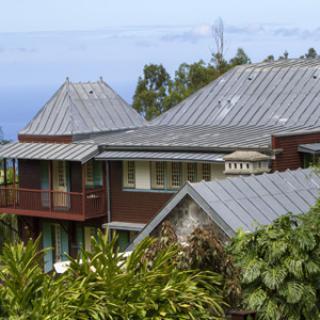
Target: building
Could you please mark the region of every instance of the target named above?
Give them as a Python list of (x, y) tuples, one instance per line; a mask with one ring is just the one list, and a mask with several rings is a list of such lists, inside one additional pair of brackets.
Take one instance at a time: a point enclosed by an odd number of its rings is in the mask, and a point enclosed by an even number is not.
[(19, 134), (19, 141), (0, 148), (0, 157), (4, 159), (4, 168), (11, 166), (14, 179), (4, 178), (4, 185), (0, 189), (0, 211), (19, 215), (21, 233), (24, 237), (35, 236), (42, 232), (45, 246), (52, 245), (55, 249), (52, 255), (47, 257), (46, 271), (51, 268), (52, 262), (63, 258), (63, 252), (74, 255), (82, 245), (90, 247), (90, 237), (103, 223), (118, 233), (120, 246), (125, 248), (186, 182), (210, 181), (224, 178), (229, 174), (259, 174), (270, 171), (292, 169), (307, 166), (318, 158), (320, 138), (320, 110), (319, 106), (320, 78), (320, 60), (301, 59), (238, 66), (189, 97), (175, 107), (148, 123), (143, 119), (101, 79), (92, 83), (73, 83), (67, 80), (48, 102)]
[(254, 231), (257, 226), (270, 224), (274, 220), (287, 213), (298, 214), (306, 213), (316, 202), (319, 197), (320, 185), (320, 177), (318, 172), (310, 169), (297, 169), (297, 170), (258, 175), (234, 177), (215, 181), (192, 183), (187, 182), (146, 226), (128, 248), (129, 251), (148, 235), (158, 236), (163, 221), (169, 221), (175, 230), (179, 242), (184, 243), (196, 227), (213, 227), (222, 240), (226, 240), (234, 235), (237, 230)]

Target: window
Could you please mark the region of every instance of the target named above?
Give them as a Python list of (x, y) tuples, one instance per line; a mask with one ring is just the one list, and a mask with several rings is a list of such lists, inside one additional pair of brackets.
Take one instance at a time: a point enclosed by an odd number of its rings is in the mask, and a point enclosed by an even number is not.
[(240, 169), (243, 169), (243, 165), (244, 164), (240, 163)]
[(237, 163), (234, 163), (234, 169), (237, 169)]
[(178, 188), (181, 186), (182, 180), (182, 164), (177, 162), (172, 162), (171, 165), (171, 187), (174, 188)]
[(86, 184), (86, 186), (91, 187), (95, 186), (94, 185), (94, 175), (93, 162), (92, 160), (88, 162), (85, 165)]
[(58, 180), (58, 186), (61, 187), (66, 187), (66, 169), (65, 162), (63, 161), (57, 161)]
[(211, 180), (211, 167), (209, 163), (203, 163), (202, 166), (202, 180), (209, 181)]
[(127, 178), (129, 186), (130, 185), (134, 185), (135, 183), (135, 163), (133, 161), (129, 161), (128, 164), (128, 174)]
[(232, 168), (232, 164), (230, 163), (228, 165), (230, 170)]
[(197, 180), (197, 164), (195, 163), (187, 163), (187, 180), (191, 182), (196, 182)]
[(249, 163), (246, 163), (246, 168), (249, 169), (250, 165), (249, 167)]
[(135, 186), (135, 162), (133, 161), (124, 161), (123, 164), (123, 183), (124, 187), (129, 188), (134, 188)]
[(152, 188), (158, 189), (159, 188), (165, 188), (165, 184), (166, 176), (165, 178), (166, 172), (166, 166), (165, 162), (156, 162), (152, 163)]

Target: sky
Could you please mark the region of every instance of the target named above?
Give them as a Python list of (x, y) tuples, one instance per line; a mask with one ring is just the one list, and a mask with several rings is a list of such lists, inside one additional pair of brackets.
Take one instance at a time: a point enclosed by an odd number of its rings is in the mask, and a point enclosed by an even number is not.
[(309, 47), (314, 47), (320, 54), (320, 22), (319, 18), (320, 2), (316, 0), (271, 0), (265, 1), (239, 0), (170, 0), (153, 1), (139, 0), (57, 0), (53, 1), (33, 0), (0, 0), (0, 122), (5, 138), (15, 140), (17, 134), (60, 86), (67, 76), (73, 81), (95, 81), (101, 76), (130, 104), (136, 84), (145, 64), (152, 63), (162, 63), (172, 75), (181, 62), (191, 63), (202, 59), (207, 62), (214, 50), (211, 27), (219, 17), (223, 19), (225, 30), (225, 53), (227, 58), (233, 57), (238, 47), (242, 47), (254, 62), (262, 61), (269, 53), (279, 57), (286, 49), (291, 57), (298, 57), (306, 52)]

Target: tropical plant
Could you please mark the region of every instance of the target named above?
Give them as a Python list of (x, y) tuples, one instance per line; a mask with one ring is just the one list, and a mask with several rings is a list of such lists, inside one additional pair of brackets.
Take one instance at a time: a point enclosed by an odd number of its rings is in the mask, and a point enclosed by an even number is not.
[(244, 298), (243, 303), (245, 308), (258, 311), (258, 319), (274, 320), (283, 319), (320, 319), (319, 293), (320, 295), (320, 206), (319, 201), (307, 214), (298, 216), (290, 214), (281, 217), (268, 226), (258, 227), (256, 231), (251, 233), (239, 231), (231, 242), (229, 249), (234, 256), (237, 264), (241, 269), (241, 279)]
[(203, 272), (191, 270), (179, 270), (173, 262), (178, 250), (174, 246), (170, 246), (158, 252), (151, 265), (143, 257), (154, 240), (146, 239), (136, 248), (128, 258), (117, 250), (116, 238), (109, 242), (108, 236), (99, 232), (97, 239), (92, 238), (92, 252), (82, 251), (77, 259), (71, 259), (71, 265), (67, 272), (58, 277), (54, 274), (44, 274), (39, 263), (42, 259), (43, 251), (38, 250), (39, 240), (34, 243), (30, 241), (26, 246), (21, 243), (14, 245), (5, 245), (3, 252), (0, 256), (0, 300), (0, 316), (4, 319), (62, 320), (67, 319), (138, 319), (223, 319), (223, 304), (220, 288), (220, 277), (212, 272)]

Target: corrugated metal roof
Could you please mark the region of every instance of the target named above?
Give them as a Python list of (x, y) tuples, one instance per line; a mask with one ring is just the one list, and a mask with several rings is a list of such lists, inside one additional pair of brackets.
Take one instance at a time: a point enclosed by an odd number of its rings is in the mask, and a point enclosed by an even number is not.
[[(218, 152), (232, 151), (238, 149), (271, 149), (271, 135), (278, 132), (293, 132), (302, 129), (298, 126), (287, 128), (281, 126), (271, 127), (260, 127), (250, 126), (242, 127), (238, 126), (230, 127), (217, 126), (213, 127), (207, 126), (184, 126), (180, 127), (168, 126), (151, 126), (115, 133), (105, 134), (86, 141), (86, 143), (93, 143), (112, 148), (143, 148), (145, 151), (148, 147), (161, 150), (168, 149), (178, 149), (185, 150), (189, 148), (200, 151), (204, 149), (208, 150), (211, 148)], [(304, 128), (305, 132), (315, 129), (313, 127), (309, 128)]]
[(320, 59), (298, 59), (296, 60), (289, 60), (238, 66), (228, 72), (184, 100), (176, 106), (153, 120), (151, 125), (190, 126), (275, 126), (280, 125), (285, 127), (300, 126), (312, 126), (319, 123), (320, 119)]
[(310, 169), (299, 169), (293, 171), (279, 172), (247, 177), (237, 177), (207, 182), (203, 181), (198, 183), (187, 183), (148, 224), (142, 231), (133, 243), (134, 245), (140, 242), (143, 238), (151, 233), (183, 198), (188, 195), (201, 207), (223, 231), (231, 237), (237, 229), (241, 228), (248, 231), (253, 231), (257, 225), (264, 225), (269, 224), (275, 219), (289, 212), (296, 214), (306, 213), (319, 197), (320, 185), (320, 176), (314, 171)]
[(0, 158), (26, 159), (45, 160), (57, 160), (74, 161), (78, 161), (83, 163), (89, 160), (95, 156), (98, 152), (98, 146), (90, 144), (77, 144), (73, 143), (69, 144), (43, 143), (21, 143), (17, 142), (15, 143), (10, 143), (3, 146), (0, 150)]
[(24, 129), (22, 129), (18, 134), (29, 135), (71, 135), (100, 132), (139, 127), (144, 124), (143, 118), (101, 79), (96, 82), (74, 83), (67, 80)]
[(300, 152), (314, 154), (319, 154), (320, 152), (320, 143), (314, 143), (312, 144), (302, 144), (298, 146), (298, 151)]
[(146, 225), (147, 224), (135, 223), (126, 222), (116, 221), (112, 221), (114, 222), (107, 223), (102, 225), (102, 227), (111, 229), (112, 230), (121, 230), (136, 231), (140, 232)]
[(177, 160), (182, 161), (190, 161), (219, 162), (224, 162), (223, 158), (224, 154), (209, 153), (173, 152), (155, 152), (133, 151), (105, 151), (95, 157), (95, 159), (100, 160), (150, 160), (173, 161)]

